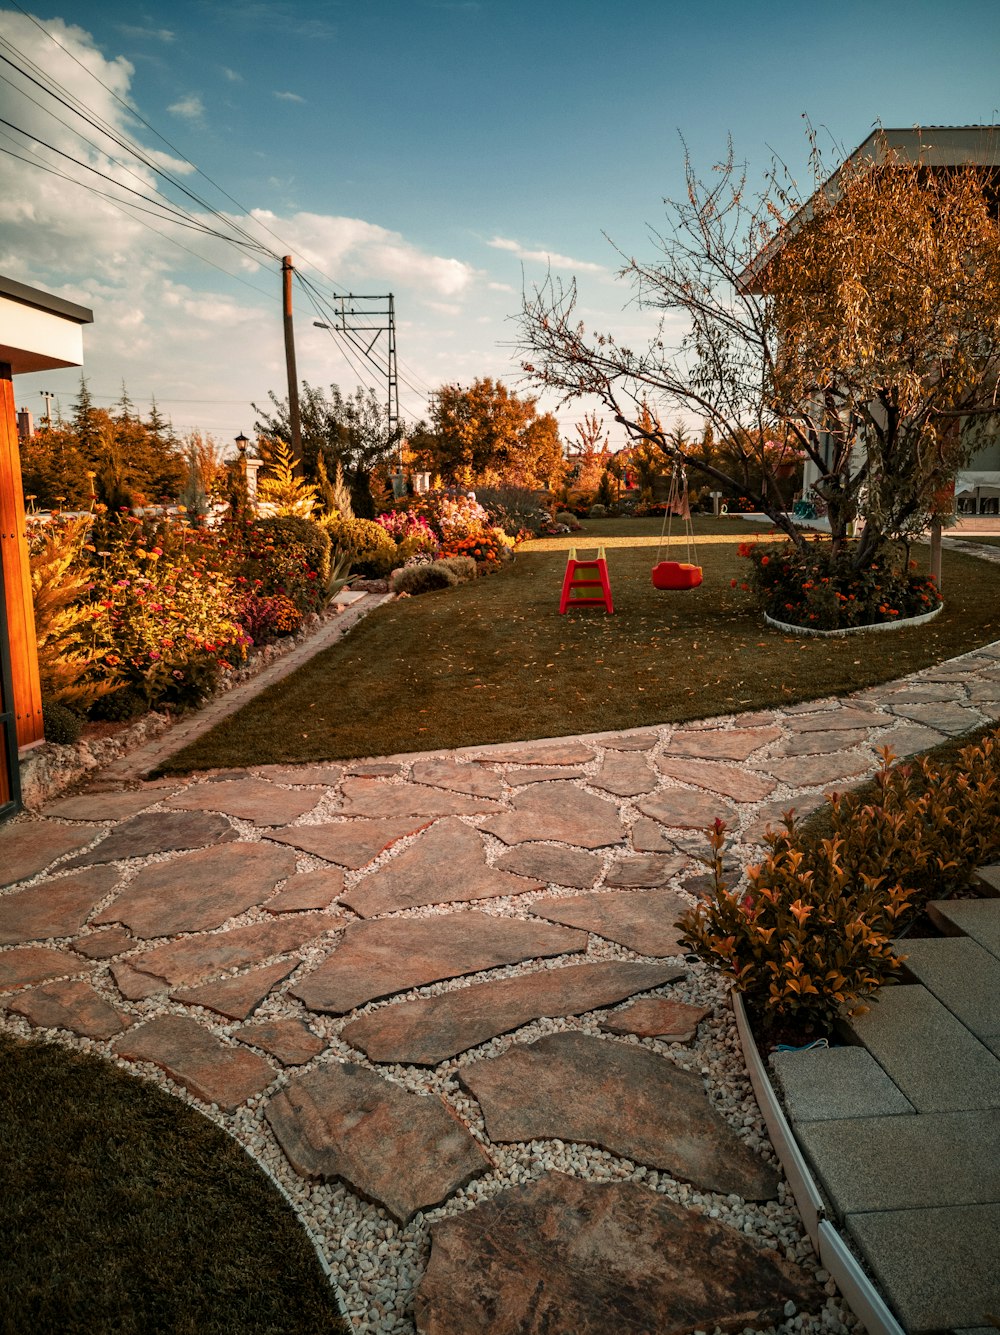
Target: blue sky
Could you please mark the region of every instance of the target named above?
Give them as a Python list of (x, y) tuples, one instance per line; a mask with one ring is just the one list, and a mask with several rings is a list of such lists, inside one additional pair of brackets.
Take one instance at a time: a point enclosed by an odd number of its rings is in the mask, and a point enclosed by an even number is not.
[[(823, 133), (831, 161), (864, 139), (873, 126), (1000, 122), (1000, 6), (979, 0), (842, 3), (836, 6), (654, 0), (400, 0), (125, 3), (82, 0), (32, 12), (64, 51), (16, 10), (0, 8), (0, 54), (34, 60), (63, 87), (149, 148), (189, 159), (240, 204), (175, 162), (184, 182), (282, 252), (292, 249), (316, 264), (302, 269), (323, 287), (396, 294), (404, 415), (421, 414), (429, 387), (489, 374), (519, 379), (509, 346), (521, 287), (543, 278), (547, 266), (579, 281), (585, 319), (636, 338), (650, 325), (614, 277), (615, 258), (604, 231), (629, 253), (648, 254), (647, 226), (662, 220), (661, 198), (681, 193), (684, 140), (703, 173), (724, 152), (728, 134), (757, 179), (775, 152), (805, 177), (804, 112)], [(224, 441), (253, 425), (249, 402), (285, 388), (276, 266), (157, 221), (154, 233), (110, 203), (0, 153), (0, 272), (92, 305), (97, 320), (85, 333), (86, 373), (99, 403), (117, 396), (122, 378), (140, 406), (154, 393), (181, 430), (200, 426)], [(55, 163), (41, 138), (135, 186), (136, 179), (78, 139), (79, 120), (63, 126), (24, 98), (44, 96), (6, 64), (0, 68), (0, 116), (35, 135), (33, 150), (11, 131), (0, 147)], [(300, 292), (295, 293), (300, 376), (350, 390), (359, 379)], [(17, 399), (38, 413), (40, 389), (52, 389), (68, 408), (79, 376), (69, 371), (18, 379)], [(174, 145), (172, 153), (65, 53), (71, 52)], [(177, 248), (160, 231), (181, 239), (234, 277)], [(587, 405), (559, 411), (567, 435)]]

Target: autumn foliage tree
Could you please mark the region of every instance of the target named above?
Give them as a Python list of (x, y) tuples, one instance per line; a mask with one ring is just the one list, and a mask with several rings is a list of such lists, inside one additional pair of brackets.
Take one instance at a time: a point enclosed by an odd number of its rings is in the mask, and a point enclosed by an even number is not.
[(550, 414), (537, 413), (537, 398), (518, 396), (501, 383), (488, 377), (477, 380), (467, 389), (455, 384), (444, 385), (432, 399), (430, 425), (410, 439), (415, 462), (450, 483), (465, 486), (502, 483), (524, 487), (540, 487), (559, 477), (564, 463), (556, 419)]
[[(632, 283), (639, 306), (661, 316), (647, 345), (634, 351), (609, 334), (590, 333), (576, 317), (576, 290), (551, 278), (524, 299), (520, 324), (523, 367), (535, 383), (571, 400), (592, 395), (638, 440), (650, 440), (668, 459), (679, 455), (663, 429), (640, 421), (642, 403), (699, 414), (726, 446), (726, 459), (694, 449), (680, 451), (691, 469), (716, 486), (746, 495), (796, 542), (803, 539), (788, 517), (779, 479), (789, 463), (805, 455), (820, 474), (814, 489), (827, 504), (835, 546), (843, 542), (858, 515), (865, 525), (851, 556), (860, 568), (927, 525), (941, 491), (970, 451), (962, 419), (994, 411), (1000, 353), (1000, 248), (995, 183), (976, 168), (930, 169), (876, 141), (872, 155), (854, 155), (829, 179), (813, 143), (814, 192), (805, 198), (774, 168), (758, 198), (751, 198), (745, 174), (730, 152), (706, 185), (686, 162), (686, 198), (667, 203), (667, 228), (653, 236), (657, 254), (649, 262), (623, 256), (620, 276)], [(671, 342), (678, 318), (684, 332)]]

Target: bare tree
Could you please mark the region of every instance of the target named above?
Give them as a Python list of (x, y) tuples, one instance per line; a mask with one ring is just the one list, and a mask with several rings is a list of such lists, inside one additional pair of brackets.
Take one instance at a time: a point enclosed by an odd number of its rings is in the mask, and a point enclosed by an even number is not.
[[(744, 493), (797, 543), (803, 538), (786, 513), (777, 480), (784, 464), (805, 454), (820, 472), (814, 489), (827, 506), (834, 543), (840, 545), (859, 514), (866, 524), (853, 560), (865, 566), (886, 544), (923, 529), (941, 491), (969, 451), (957, 428), (963, 416), (993, 410), (1000, 349), (1000, 243), (994, 194), (984, 173), (970, 168), (931, 172), (883, 147), (877, 156), (852, 158), (827, 180), (812, 139), (815, 192), (807, 199), (773, 166), (760, 196), (749, 197), (746, 174), (729, 150), (710, 184), (700, 182), (686, 158), (686, 198), (665, 203), (668, 227), (651, 235), (656, 255), (647, 263), (621, 254), (620, 277), (630, 282), (639, 308), (663, 312), (657, 332), (639, 352), (624, 346), (611, 334), (588, 332), (575, 316), (576, 288), (550, 278), (522, 300), (519, 348), (528, 378), (568, 399), (597, 397), (635, 439), (646, 439), (716, 484)], [(647, 400), (671, 410), (695, 411), (727, 445), (732, 471), (676, 443), (641, 410)], [(671, 346), (668, 322), (678, 316), (685, 332)]]

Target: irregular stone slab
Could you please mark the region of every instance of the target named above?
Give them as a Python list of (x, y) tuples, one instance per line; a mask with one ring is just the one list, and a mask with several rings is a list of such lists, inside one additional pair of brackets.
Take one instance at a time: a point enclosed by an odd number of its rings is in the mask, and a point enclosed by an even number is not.
[(267, 913), (278, 914), (308, 910), (320, 910), (328, 908), (340, 893), (344, 885), (344, 874), (340, 869), (322, 868), (317, 870), (292, 876), (278, 894), (263, 902), (261, 906)]
[(503, 790), (503, 782), (500, 776), (477, 765), (468, 763), (462, 764), (447, 758), (430, 758), (415, 761), (410, 772), (413, 781), (477, 797), (496, 799), (501, 797)]
[(314, 1033), (302, 1020), (295, 1017), (289, 1017), (268, 1021), (258, 1021), (241, 1027), (233, 1031), (233, 1037), (259, 1048), (271, 1054), (284, 1066), (302, 1065), (321, 1053), (326, 1047), (324, 1040)]
[(342, 778), (343, 770), (339, 765), (266, 765), (257, 767), (258, 775), (275, 783), (303, 786), (333, 786)]
[(562, 768), (555, 766), (539, 766), (533, 768), (518, 770), (509, 770), (505, 772), (503, 777), (510, 787), (517, 788), (552, 780), (584, 777), (584, 770), (576, 768)]
[(386, 1208), (403, 1225), (418, 1211), (436, 1205), (492, 1166), (475, 1140), (439, 1097), (414, 1094), (353, 1063), (335, 1063), (296, 1077), (269, 1101), (264, 1113), (290, 1163), (301, 1176), (324, 1180), (343, 1179), (357, 1194)]
[(96, 869), (77, 875), (45, 880), (28, 889), (3, 896), (0, 900), (0, 944), (7, 945), (26, 941), (73, 936), (78, 932), (95, 906), (107, 895), (117, 881), (117, 873), (109, 869)]
[(826, 754), (843, 750), (866, 741), (869, 734), (866, 730), (823, 731), (795, 733), (774, 753), (774, 757)]
[(114, 927), (90, 933), (72, 942), (72, 949), (89, 959), (98, 960), (110, 959), (135, 947), (138, 943), (122, 928)]
[(92, 971), (96, 966), (92, 963), (84, 963), (79, 956), (70, 952), (43, 946), (27, 946), (0, 952), (0, 992), (38, 983), (68, 975), (75, 975)]
[(897, 757), (904, 759), (940, 744), (944, 739), (944, 735), (929, 727), (917, 725), (900, 725), (882, 734), (874, 744), (879, 748), (889, 746)]
[(277, 883), (294, 872), (295, 860), (292, 852), (261, 843), (239, 843), (187, 853), (164, 863), (156, 863), (143, 868), (116, 901), (94, 918), (94, 925), (124, 923), (138, 937), (149, 938), (210, 929), (262, 902)]
[(163, 1015), (131, 1030), (113, 1045), (117, 1055), (127, 1060), (151, 1062), (165, 1071), (168, 1076), (204, 1102), (216, 1105), (224, 1111), (233, 1112), (274, 1080), (274, 1072), (263, 1058), (242, 1048), (228, 1047), (195, 1020), (171, 1015)]
[(986, 1313), (996, 1315), (997, 1287), (996, 1257), (1000, 1254), (1000, 1203), (851, 1214), (845, 1223), (905, 1331), (918, 1335), (954, 1330), (971, 1331), (981, 1327)]
[(659, 739), (658, 732), (645, 732), (620, 734), (600, 739), (600, 744), (607, 748), (620, 751), (649, 751), (656, 745)]
[(681, 953), (678, 933), (673, 925), (689, 906), (671, 891), (653, 890), (646, 892), (600, 892), (569, 897), (541, 897), (530, 905), (530, 912), (548, 920), (588, 931), (617, 942), (641, 954), (662, 957)]
[(617, 752), (612, 750), (606, 753), (595, 775), (588, 779), (588, 785), (623, 797), (636, 796), (650, 792), (657, 786), (657, 780), (648, 760), (644, 755), (628, 752)]
[(134, 1001), (144, 1000), (163, 992), (166, 988), (165, 980), (139, 971), (126, 961), (118, 961), (109, 966), (111, 973), (119, 990), (126, 999)]
[(93, 830), (80, 829), (45, 821), (23, 821), (0, 828), (0, 886), (6, 886), (34, 876), (55, 860), (90, 843), (95, 836)]
[(399, 776), (403, 771), (403, 764), (396, 762), (383, 762), (374, 761), (356, 763), (346, 767), (345, 772), (348, 776), (357, 777), (378, 777), (389, 778)]
[(20, 994), (7, 1003), (7, 1009), (23, 1016), (37, 1027), (65, 1029), (82, 1037), (105, 1040), (120, 1032), (132, 1023), (131, 1018), (123, 1014), (100, 996), (86, 980), (64, 980), (34, 988)]
[(192, 785), (168, 800), (166, 805), (177, 810), (204, 810), (220, 812), (261, 825), (275, 826), (289, 823), (297, 819), (317, 805), (317, 793), (296, 791), (279, 787), (262, 779), (247, 778)]
[(193, 988), (181, 989), (170, 993), (171, 1000), (204, 1007), (233, 1020), (245, 1020), (269, 994), (275, 985), (290, 974), (299, 964), (298, 958), (290, 961), (283, 961), (231, 978)]
[(867, 773), (874, 769), (878, 762), (870, 752), (864, 751), (828, 755), (800, 756), (763, 762), (762, 768), (789, 786), (806, 788), (833, 783)]
[(136, 816), (116, 827), (95, 847), (71, 860), (66, 866), (74, 867), (103, 863), (181, 850), (197, 849), (234, 841), (238, 836), (226, 819), (218, 814), (179, 812), (152, 812)]
[[(795, 797), (766, 804), (756, 814), (741, 835), (742, 841), (750, 843), (761, 843), (768, 828), (780, 833), (785, 831), (783, 820), (786, 812), (792, 809), (796, 822), (800, 823), (826, 802), (825, 795), (818, 794), (810, 795), (796, 794)], [(703, 847), (701, 851), (702, 856), (706, 855), (707, 849)]]
[(685, 970), (673, 966), (609, 961), (551, 969), (454, 990), (434, 997), (387, 1006), (348, 1022), (340, 1037), (365, 1052), (371, 1060), (431, 1066), (536, 1018), (578, 1014), (614, 1003), (685, 976)]
[[(803, 717), (795, 719), (794, 726), (797, 732), (867, 729), (888, 726), (893, 721), (890, 714), (857, 708), (840, 706), (817, 714), (807, 714)], [(785, 713), (794, 713), (792, 709)]]
[(901, 690), (892, 692), (890, 699), (891, 705), (932, 702), (943, 702), (954, 703), (956, 698), (956, 686), (952, 684), (946, 684), (923, 683), (908, 686)]
[[(678, 846), (667, 834), (659, 823), (647, 817), (640, 817), (632, 825), (632, 845), (636, 850), (642, 852), (675, 854)], [(682, 790), (667, 790), (671, 792)]]
[(969, 709), (957, 704), (928, 704), (902, 705), (894, 706), (894, 713), (951, 736), (956, 736), (980, 726), (983, 712)]
[(329, 931), (343, 926), (343, 919), (316, 913), (249, 925), (220, 932), (168, 942), (129, 959), (132, 968), (156, 980), (161, 991), (170, 986), (193, 984), (226, 971), (261, 963), (273, 956), (289, 952)]
[(688, 1210), (635, 1183), (595, 1183), (552, 1172), (527, 1185), (507, 1190), (463, 1213), (431, 1224), (431, 1260), (414, 1298), (418, 1335), (542, 1335), (570, 1332), (576, 1335), (686, 1335), (693, 1330), (765, 1329), (783, 1324), (785, 1304), (817, 1311), (825, 1297), (804, 1271), (770, 1251), (762, 1251), (734, 1229)]
[(341, 896), (343, 902), (364, 918), (426, 904), (457, 902), (516, 895), (543, 888), (539, 881), (521, 878), (488, 865), (481, 835), (474, 829), (457, 820), (449, 819), (438, 822), (401, 853)]
[(490, 799), (436, 790), (428, 786), (409, 783), (388, 783), (382, 780), (360, 778), (344, 780), (341, 790), (344, 796), (339, 809), (342, 815), (375, 818), (416, 817), (433, 819), (438, 817), (477, 814), (495, 809), (497, 804)]
[(348, 924), (341, 945), (312, 973), (289, 990), (312, 1011), (342, 1014), (369, 1001), (434, 982), (525, 960), (587, 950), (587, 934), (558, 927), (550, 928), (519, 919), (493, 916), (473, 911), (422, 919), (399, 919)]
[(635, 1002), (609, 1015), (600, 1027), (607, 1032), (615, 1034), (633, 1034), (639, 1037), (658, 1038), (666, 1042), (689, 1043), (696, 1036), (698, 1024), (711, 1013), (709, 1008), (699, 1007), (663, 998), (651, 998)]
[(712, 762), (679, 758), (661, 757), (657, 763), (661, 773), (680, 782), (690, 784), (716, 794), (729, 797), (738, 802), (755, 802), (767, 798), (776, 786), (773, 780), (737, 767)]
[(914, 1108), (870, 1054), (860, 1045), (786, 1052), (773, 1051), (769, 1059), (790, 1116), (796, 1124), (831, 1119), (865, 1118), (914, 1114)]
[(543, 885), (549, 883), (568, 887), (589, 888), (595, 885), (603, 870), (603, 860), (597, 855), (583, 850), (537, 844), (527, 844), (510, 848), (501, 855), (494, 864), (498, 869), (540, 881)]
[(623, 858), (612, 865), (605, 878), (605, 885), (614, 888), (660, 888), (674, 876), (688, 865), (689, 859), (680, 853), (669, 856), (650, 854), (643, 856)]
[(479, 763), (506, 763), (522, 765), (545, 765), (556, 766), (585, 764), (594, 758), (595, 752), (593, 747), (571, 738), (564, 741), (537, 743), (528, 742), (493, 749), (487, 754), (472, 758)]
[(459, 1069), (459, 1082), (480, 1102), (490, 1140), (503, 1143), (555, 1138), (590, 1144), (671, 1174), (706, 1190), (737, 1194), (747, 1200), (768, 1200), (777, 1195), (777, 1173), (738, 1138), (727, 1122), (712, 1108), (700, 1077), (644, 1047), (619, 1043), (575, 1031), (547, 1035), (528, 1046), (516, 1045), (498, 1057), (474, 1062)]
[(507, 844), (551, 840), (591, 849), (624, 842), (624, 831), (614, 803), (585, 792), (569, 781), (539, 784), (516, 794), (512, 801), (512, 810), (483, 822), (483, 827)]
[(665, 749), (665, 755), (669, 757), (678, 756), (719, 760), (743, 761), (756, 750), (781, 737), (781, 729), (773, 726), (756, 728), (738, 727), (730, 731), (681, 730), (674, 733)]
[(101, 793), (89, 792), (47, 803), (43, 810), (44, 816), (61, 819), (85, 821), (120, 821), (130, 818), (157, 800), (159, 795), (143, 792), (119, 792)]
[(737, 811), (731, 803), (715, 794), (709, 795), (678, 788), (662, 790), (637, 802), (638, 809), (645, 815), (671, 828), (694, 829), (703, 829), (711, 827), (717, 818), (731, 824)]
[(353, 870), (359, 869), (372, 861), (399, 839), (415, 833), (426, 826), (428, 821), (419, 817), (385, 820), (357, 820), (323, 824), (294, 826), (279, 832), (267, 834), (269, 838)]

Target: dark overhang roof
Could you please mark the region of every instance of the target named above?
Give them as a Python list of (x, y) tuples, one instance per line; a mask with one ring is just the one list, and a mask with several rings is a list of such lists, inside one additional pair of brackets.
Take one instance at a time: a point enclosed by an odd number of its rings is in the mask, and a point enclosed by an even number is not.
[(0, 297), (4, 297), (81, 324), (93, 323), (93, 312), (87, 308), (44, 291), (28, 286), (10, 278), (0, 275)]

